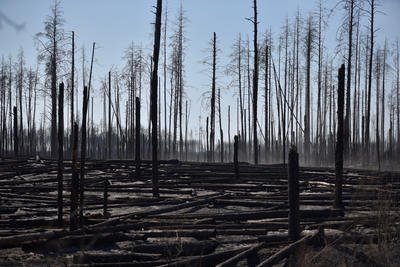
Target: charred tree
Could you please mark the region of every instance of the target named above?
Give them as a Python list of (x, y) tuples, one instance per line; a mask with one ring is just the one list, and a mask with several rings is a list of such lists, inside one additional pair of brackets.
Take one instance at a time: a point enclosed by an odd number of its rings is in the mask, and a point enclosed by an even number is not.
[(352, 71), (351, 73), (352, 65), (352, 59), (353, 37), (354, 12), (355, 4), (355, 0), (349, 0), (349, 6), (348, 6), (350, 14), (349, 14), (348, 37), (348, 46), (347, 69), (347, 78), (346, 101), (346, 112), (344, 124), (344, 151), (346, 156), (348, 157), (349, 150), (350, 146), (350, 135), (351, 137), (350, 128), (350, 104), (351, 94), (350, 89), (351, 91), (351, 79)]
[(367, 112), (365, 122), (365, 143), (366, 155), (367, 159), (369, 157), (370, 143), (370, 128), (371, 106), (371, 101), (372, 79), (372, 66), (373, 62), (374, 40), (374, 31), (375, 33), (374, 24), (375, 15), (376, 9), (375, 11), (376, 5), (375, 0), (369, 0), (370, 9), (369, 13), (370, 17), (369, 22), (370, 22), (369, 31), (370, 29), (369, 42), (370, 40), (369, 49), (369, 58), (368, 75), (367, 108)]
[(64, 145), (63, 143), (64, 131), (64, 84), (62, 81), (59, 86), (58, 112), (58, 168), (57, 172), (58, 190), (58, 225), (61, 226), (63, 225), (63, 168), (64, 170), (63, 163), (63, 152)]
[(136, 110), (135, 114), (136, 118), (135, 139), (135, 175), (136, 179), (139, 179), (140, 177), (140, 170), (141, 162), (140, 155), (140, 130), (140, 101), (139, 97), (136, 97), (135, 102), (136, 100)]
[(288, 221), (289, 225), (288, 230), (289, 239), (293, 242), (297, 241), (300, 237), (300, 216), (299, 207), (300, 203), (299, 190), (299, 165), (298, 154), (295, 147), (292, 147), (289, 152), (288, 161), (288, 194), (289, 212)]
[(215, 134), (215, 113), (216, 93), (216, 34), (214, 31), (213, 36), (213, 40), (212, 44), (213, 48), (212, 59), (212, 73), (211, 104), (211, 112), (210, 116), (211, 120), (210, 125), (210, 155), (211, 161), (214, 161), (214, 156)]
[(73, 127), (72, 146), (72, 165), (71, 169), (72, 169), (71, 181), (70, 208), (70, 231), (77, 230), (79, 222), (78, 217), (79, 190), (79, 176), (77, 168), (78, 150), (78, 132), (79, 128), (77, 123), (75, 122)]
[(259, 76), (258, 71), (258, 46), (257, 35), (258, 31), (257, 29), (258, 25), (257, 12), (257, 0), (253, 0), (253, 8), (254, 14), (253, 21), (254, 33), (253, 40), (254, 52), (254, 56), (253, 89), (253, 100), (252, 98), (253, 104), (253, 141), (254, 163), (258, 165), (258, 150), (257, 127), (257, 113), (258, 91), (258, 82)]
[(111, 157), (112, 139), (111, 141), (112, 136), (112, 132), (111, 117), (111, 71), (109, 71), (108, 76), (108, 136), (107, 140), (108, 146), (108, 159), (112, 158)]
[(223, 162), (224, 162), (224, 150), (223, 133), (222, 125), (221, 110), (221, 101), (220, 88), (218, 88), (218, 113), (219, 119), (220, 137), (220, 161)]
[(166, 64), (167, 56), (167, 27), (168, 15), (167, 2), (166, 0), (165, 7), (164, 23), (163, 28), (163, 79), (164, 99), (164, 153), (166, 157), (167, 155), (167, 150), (170, 144), (167, 141), (167, 95), (167, 62)]
[(86, 86), (84, 87), (83, 98), (82, 118), (81, 139), (81, 149), (80, 170), (79, 193), (80, 198), (79, 199), (79, 223), (80, 227), (83, 227), (84, 219), (84, 196), (85, 186), (84, 182), (85, 170), (86, 148), (86, 143), (87, 135), (86, 131), (87, 125), (86, 118), (87, 120), (87, 109), (89, 97), (88, 93), (88, 89)]
[(238, 179), (239, 179), (239, 163), (238, 159), (239, 147), (239, 139), (237, 135), (235, 135), (234, 138), (234, 158), (233, 156), (234, 166), (235, 178)]
[(335, 184), (335, 192), (334, 207), (339, 208), (343, 208), (344, 206), (342, 199), (342, 194), (343, 172), (343, 150), (344, 142), (343, 144), (344, 124), (343, 118), (344, 116), (344, 95), (345, 67), (343, 63), (338, 72), (338, 106), (337, 117), (338, 115), (337, 138), (335, 156), (335, 173), (336, 177)]
[(71, 105), (70, 114), (70, 125), (71, 129), (70, 144), (71, 155), (72, 157), (73, 149), (73, 137), (74, 119), (74, 94), (75, 74), (75, 44), (74, 31), (72, 31), (72, 48), (71, 52), (72, 54), (71, 73), (71, 82), (70, 101)]
[(160, 46), (161, 25), (162, 9), (162, 0), (157, 0), (157, 4), (155, 24), (153, 55), (152, 59), (153, 61), (153, 67), (152, 71), (150, 88), (151, 90), (151, 97), (150, 108), (151, 112), (152, 134), (152, 173), (153, 193), (153, 197), (159, 197), (158, 178), (158, 147), (157, 124), (157, 93), (158, 85), (157, 87), (158, 77), (158, 66)]
[(17, 159), (19, 155), (19, 148), (18, 131), (18, 121), (17, 108), (15, 105), (13, 108), (13, 119), (14, 123), (13, 128), (13, 133), (14, 151), (14, 155)]
[(64, 23), (61, 7), (59, 1), (55, 1), (54, 5), (51, 8), (51, 13), (44, 22), (45, 26), (44, 32), (36, 34), (36, 37), (42, 46), (39, 50), (42, 56), (46, 61), (46, 73), (50, 76), (51, 104), (51, 154), (52, 158), (56, 158), (57, 154), (57, 86), (59, 62), (62, 60), (63, 54), (64, 31), (62, 27)]
[(310, 112), (311, 114), (310, 105), (310, 86), (311, 64), (312, 49), (313, 37), (313, 32), (312, 19), (311, 15), (308, 20), (306, 39), (306, 77), (305, 98), (304, 131), (304, 138), (305, 152), (306, 160), (309, 160), (310, 152), (310, 140), (311, 130), (310, 132), (311, 127)]

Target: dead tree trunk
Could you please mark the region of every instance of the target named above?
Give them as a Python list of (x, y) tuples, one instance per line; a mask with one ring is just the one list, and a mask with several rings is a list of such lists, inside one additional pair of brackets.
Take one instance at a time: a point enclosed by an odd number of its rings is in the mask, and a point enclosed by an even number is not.
[(379, 124), (380, 111), (379, 107), (380, 85), (381, 65), (381, 57), (379, 52), (378, 50), (376, 57), (376, 129), (376, 141), (375, 139), (376, 147), (376, 152), (378, 167), (379, 172), (381, 168), (380, 143)]
[(253, 43), (254, 49), (254, 62), (253, 85), (253, 115), (253, 139), (254, 159), (254, 163), (258, 165), (258, 151), (257, 128), (257, 111), (258, 89), (258, 52), (257, 29), (258, 25), (257, 14), (257, 0), (253, 0), (253, 5), (254, 17), (253, 17), (254, 35)]
[(111, 132), (112, 134), (111, 116), (111, 71), (109, 71), (108, 80), (108, 139), (108, 157), (110, 160), (111, 156), (111, 150), (112, 144), (111, 139), (112, 137)]
[(344, 143), (343, 145), (344, 123), (343, 119), (344, 113), (344, 95), (345, 67), (343, 63), (338, 72), (338, 115), (337, 138), (335, 156), (335, 172), (336, 176), (335, 185), (335, 194), (334, 207), (339, 208), (343, 208), (342, 195), (343, 166), (343, 149)]
[(234, 166), (235, 178), (238, 179), (239, 179), (239, 163), (238, 161), (239, 139), (237, 135), (235, 135), (234, 138), (234, 158), (233, 156)]
[(269, 54), (268, 56), (269, 50), (267, 40), (265, 40), (265, 83), (264, 90), (265, 88), (264, 95), (264, 101), (265, 121), (264, 125), (265, 135), (265, 159), (266, 163), (268, 161), (269, 145), (269, 111), (269, 98), (268, 89), (269, 91), (268, 84), (268, 70)]
[(221, 162), (224, 162), (224, 151), (223, 134), (222, 126), (221, 111), (221, 104), (220, 87), (218, 90), (218, 113), (219, 119), (220, 137), (220, 158)]
[(141, 162), (140, 155), (140, 107), (140, 101), (139, 97), (136, 97), (135, 102), (136, 100), (136, 110), (135, 114), (136, 116), (136, 120), (135, 125), (136, 123), (135, 134), (135, 167), (136, 165), (135, 174), (135, 178), (138, 179), (140, 178), (140, 167), (141, 165), (140, 160)]
[(167, 54), (167, 27), (168, 15), (167, 8), (166, 6), (165, 11), (163, 34), (163, 79), (164, 99), (164, 152), (166, 159), (167, 157), (167, 143), (169, 148), (170, 142), (169, 138), (167, 142), (167, 96), (166, 98), (167, 92), (167, 66), (166, 62)]
[(64, 116), (63, 112), (64, 108), (64, 83), (62, 82), (59, 87), (59, 96), (58, 103), (59, 101), (58, 110), (58, 169), (57, 173), (58, 189), (58, 225), (61, 226), (63, 225), (63, 146), (64, 124)]
[(305, 152), (306, 160), (309, 161), (310, 151), (310, 95), (310, 83), (311, 65), (311, 61), (312, 39), (312, 19), (313, 18), (309, 17), (308, 22), (307, 34), (306, 43), (306, 75), (305, 102), (304, 129), (304, 140)]
[[(231, 156), (231, 140), (230, 136), (231, 138), (230, 131), (230, 105), (228, 105), (228, 149), (229, 159)], [(239, 125), (238, 123), (237, 125)]]
[(210, 134), (210, 149), (211, 161), (214, 161), (214, 154), (215, 134), (215, 114), (216, 84), (216, 34), (214, 31), (213, 36), (213, 48), (212, 75), (212, 81), (211, 102), (211, 113)]
[(82, 130), (81, 145), (81, 152), (80, 173), (80, 180), (79, 187), (80, 185), (79, 192), (80, 196), (79, 211), (79, 224), (81, 228), (83, 225), (84, 220), (83, 216), (84, 216), (83, 212), (84, 204), (84, 181), (85, 169), (86, 147), (86, 126), (87, 112), (88, 94), (88, 89), (85, 85), (84, 89), (83, 98), (82, 124), (82, 127), (81, 132)]
[(288, 165), (288, 192), (289, 212), (289, 216), (288, 220), (289, 224), (288, 233), (290, 241), (297, 241), (300, 236), (300, 224), (299, 201), (299, 169), (298, 154), (295, 148), (293, 147), (289, 150)]
[(103, 217), (106, 218), (110, 215), (109, 214), (107, 211), (108, 207), (108, 188), (110, 185), (110, 181), (106, 179), (105, 179), (103, 183), (104, 190), (103, 193)]
[(19, 149), (18, 132), (18, 121), (17, 108), (15, 105), (13, 108), (13, 112), (14, 128), (13, 126), (14, 134), (14, 154), (15, 158), (17, 158), (19, 154)]
[(155, 26), (154, 40), (153, 57), (153, 66), (151, 78), (151, 104), (150, 102), (152, 129), (152, 173), (153, 193), (153, 197), (159, 197), (158, 178), (158, 152), (157, 119), (157, 93), (158, 85), (157, 87), (158, 77), (158, 67), (160, 44), (161, 25), (162, 9), (162, 0), (157, 0), (157, 4)]
[(71, 201), (70, 214), (70, 231), (76, 230), (78, 226), (78, 214), (77, 209), (78, 209), (79, 187), (79, 178), (77, 170), (78, 145), (78, 124), (74, 122), (72, 141), (73, 146), (72, 147), (72, 171), (71, 188), (70, 203)]
[(353, 38), (353, 27), (354, 11), (354, 7), (355, 5), (354, 0), (350, 0), (350, 13), (349, 22), (348, 43), (348, 47), (347, 70), (347, 80), (346, 103), (346, 110), (344, 130), (344, 151), (346, 155), (347, 156), (348, 156), (350, 145), (350, 101), (351, 95), (350, 91), (351, 87), (351, 71), (352, 63), (351, 65), (353, 42), (352, 44)]
[(370, 35), (369, 37), (370, 43), (369, 47), (370, 51), (369, 59), (368, 74), (368, 86), (367, 107), (367, 113), (365, 123), (366, 121), (365, 130), (365, 141), (366, 157), (369, 158), (370, 142), (370, 127), (371, 105), (371, 100), (372, 78), (372, 65), (373, 61), (374, 39), (374, 30), (375, 32), (374, 26), (375, 4), (375, 0), (371, 0), (370, 5), (371, 8), (370, 13)]
[(210, 150), (209, 141), (209, 117), (207, 117), (206, 120), (206, 161), (208, 162), (210, 161), (209, 154), (209, 148)]
[(71, 107), (70, 114), (71, 132), (70, 141), (71, 149), (70, 147), (71, 152), (71, 156), (72, 156), (73, 146), (73, 137), (74, 117), (74, 87), (75, 79), (74, 81), (75, 63), (75, 48), (74, 35), (74, 31), (72, 31), (72, 58), (71, 77), (71, 90), (70, 94), (71, 100), (70, 98)]

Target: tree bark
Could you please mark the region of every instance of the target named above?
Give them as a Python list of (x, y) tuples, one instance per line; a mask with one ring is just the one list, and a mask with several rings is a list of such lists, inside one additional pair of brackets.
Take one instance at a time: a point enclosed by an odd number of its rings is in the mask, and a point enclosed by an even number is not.
[(158, 147), (157, 124), (157, 93), (158, 85), (157, 87), (158, 77), (158, 67), (160, 44), (161, 25), (162, 9), (162, 0), (157, 0), (157, 4), (155, 24), (154, 42), (153, 55), (153, 67), (152, 71), (150, 89), (151, 87), (151, 104), (150, 102), (152, 129), (152, 173), (153, 193), (153, 197), (159, 197), (158, 178)]
[(342, 191), (343, 169), (343, 138), (344, 128), (343, 130), (344, 124), (343, 118), (344, 108), (344, 89), (345, 71), (345, 67), (343, 63), (338, 72), (338, 115), (337, 139), (335, 155), (335, 172), (336, 176), (335, 185), (335, 194), (334, 207), (339, 208), (343, 208), (344, 206), (342, 199)]
[(288, 163), (288, 191), (289, 213), (288, 220), (289, 224), (288, 233), (290, 241), (297, 241), (300, 236), (300, 223), (299, 202), (300, 198), (299, 195), (299, 169), (298, 154), (295, 148), (292, 147), (289, 152)]
[(63, 146), (64, 124), (64, 87), (64, 83), (62, 82), (59, 87), (59, 98), (58, 103), (59, 101), (58, 110), (58, 169), (57, 173), (58, 187), (58, 222), (59, 226), (63, 226), (63, 167), (63, 150), (64, 144)]
[(136, 97), (135, 102), (136, 100), (136, 110), (135, 114), (136, 116), (136, 120), (135, 125), (136, 123), (135, 134), (135, 177), (136, 179), (140, 179), (140, 168), (141, 164), (140, 153), (141, 153), (140, 148), (140, 123), (140, 101), (139, 97)]
[(73, 129), (72, 148), (72, 168), (71, 191), (70, 200), (71, 204), (70, 211), (70, 231), (73, 231), (77, 229), (78, 225), (78, 213), (79, 191), (79, 178), (77, 169), (78, 147), (78, 132), (79, 128), (77, 123), (75, 121)]
[(80, 196), (79, 211), (79, 224), (81, 228), (83, 226), (84, 218), (84, 212), (83, 214), (84, 206), (84, 192), (85, 188), (84, 183), (85, 169), (86, 147), (86, 136), (87, 138), (86, 130), (87, 108), (88, 101), (89, 97), (88, 93), (88, 89), (85, 85), (83, 95), (83, 101), (82, 122), (82, 127), (81, 132), (82, 130), (81, 136), (82, 134), (81, 141), (81, 154), (80, 171), (79, 192)]
[(257, 29), (258, 25), (257, 14), (257, 0), (254, 0), (253, 3), (254, 19), (253, 23), (254, 29), (254, 37), (253, 41), (254, 51), (254, 62), (253, 85), (253, 139), (254, 159), (254, 163), (258, 165), (258, 151), (257, 128), (257, 112), (258, 90), (258, 46), (257, 35), (258, 31)]

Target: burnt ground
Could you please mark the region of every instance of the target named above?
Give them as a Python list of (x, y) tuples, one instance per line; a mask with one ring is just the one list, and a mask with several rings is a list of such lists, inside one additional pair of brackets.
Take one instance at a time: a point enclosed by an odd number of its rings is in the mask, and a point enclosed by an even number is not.
[[(71, 162), (65, 161), (64, 188), (64, 227), (57, 226), (57, 163), (53, 161), (13, 160), (7, 159), (0, 162), (0, 266), (194, 266), (247, 266), (275, 264), (282, 265), (295, 260), (297, 266), (400, 266), (399, 228), (400, 206), (400, 173), (345, 169), (343, 198), (345, 211), (332, 208), (335, 176), (332, 168), (300, 168), (300, 207), (302, 235), (301, 241), (293, 245), (288, 240), (287, 172), (282, 165), (253, 165), (240, 163), (240, 179), (235, 178), (232, 164), (213, 164), (170, 161), (160, 162), (160, 198), (152, 198), (151, 169), (149, 162), (143, 161), (140, 179), (134, 176), (134, 161), (113, 160), (109, 161), (88, 161), (85, 179), (85, 213), (84, 227), (71, 233), (68, 228), (69, 220)], [(109, 183), (107, 207), (104, 214), (104, 186), (106, 179)]]

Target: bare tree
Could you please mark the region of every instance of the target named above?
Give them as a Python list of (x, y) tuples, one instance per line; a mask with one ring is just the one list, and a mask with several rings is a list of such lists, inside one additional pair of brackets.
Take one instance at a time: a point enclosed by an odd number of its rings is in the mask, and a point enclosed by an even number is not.
[(366, 155), (368, 159), (369, 152), (370, 140), (370, 128), (371, 106), (371, 100), (372, 78), (372, 67), (373, 63), (374, 43), (374, 38), (375, 30), (374, 26), (376, 10), (376, 0), (368, 0), (368, 3), (370, 7), (369, 14), (370, 18), (369, 19), (370, 24), (369, 29), (370, 30), (369, 39), (370, 43), (369, 44), (369, 59), (368, 76), (368, 80), (367, 103), (367, 109), (365, 121), (365, 146), (367, 155)]
[(63, 26), (64, 22), (60, 2), (56, 0), (51, 8), (51, 13), (44, 22), (44, 32), (36, 34), (36, 39), (39, 44), (39, 59), (45, 61), (46, 70), (46, 74), (50, 76), (51, 82), (50, 86), (51, 96), (51, 153), (52, 157), (56, 157), (57, 151), (57, 85), (59, 65), (63, 57), (64, 52), (63, 48), (64, 36)]
[(161, 25), (162, 9), (162, 0), (157, 0), (156, 16), (155, 21), (154, 43), (153, 54), (152, 61), (153, 59), (153, 67), (151, 77), (150, 90), (151, 88), (151, 100), (150, 107), (151, 111), (152, 133), (152, 171), (153, 193), (153, 197), (159, 197), (158, 182), (158, 147), (157, 124), (157, 93), (158, 85), (157, 87), (158, 77), (158, 66), (160, 46)]
[(258, 78), (259, 80), (258, 71), (258, 46), (257, 35), (258, 31), (257, 29), (258, 25), (257, 10), (257, 0), (253, 0), (253, 6), (254, 16), (252, 20), (254, 29), (253, 43), (254, 51), (254, 59), (253, 82), (253, 135), (253, 139), (254, 159), (254, 163), (258, 165), (258, 151), (257, 128), (257, 112), (258, 90)]

